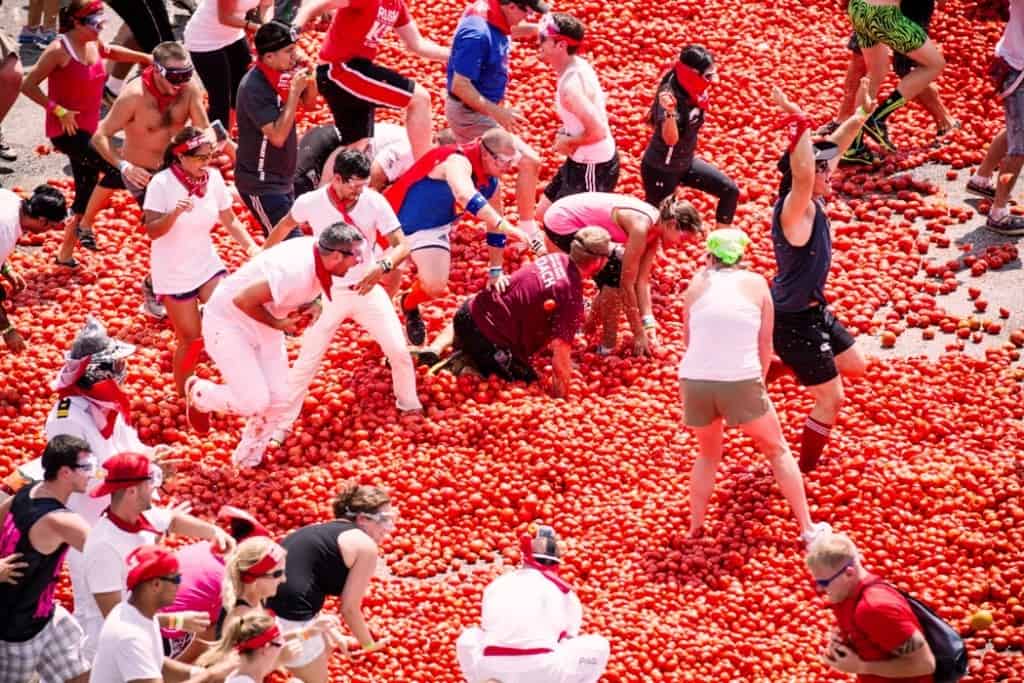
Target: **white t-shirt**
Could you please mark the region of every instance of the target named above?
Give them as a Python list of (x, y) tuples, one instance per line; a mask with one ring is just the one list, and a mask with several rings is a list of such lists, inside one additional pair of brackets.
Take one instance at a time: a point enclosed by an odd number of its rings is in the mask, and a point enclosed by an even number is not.
[(353, 267), (343, 276), (334, 278), (334, 287), (345, 289), (359, 282), (374, 266), (376, 259), (381, 252), (376, 243), (378, 234), (385, 236), (402, 226), (388, 201), (379, 193), (369, 188), (364, 189), (352, 210), (345, 216), (334, 206), (328, 195), (329, 187), (324, 187), (298, 197), (289, 212), (296, 221), (309, 224), (315, 238), (319, 237), (320, 233), (329, 226), (341, 221), (351, 224), (358, 228), (364, 239), (359, 247), (362, 258), (361, 263)]
[[(96, 652), (97, 642), (104, 619), (93, 595), (103, 593), (120, 592), (123, 600), (126, 588), (127, 573), (126, 560), (128, 555), (138, 547), (155, 543), (159, 535), (150, 531), (129, 532), (119, 529), (107, 517), (102, 517), (89, 532), (84, 549), (85, 586), (84, 591), (75, 593), (75, 615), (85, 632), (86, 640), (84, 651), (88, 658)], [(154, 508), (144, 513), (150, 524), (162, 534), (169, 528), (174, 513), (166, 509)], [(103, 678), (94, 678), (98, 680), (108, 680)]]
[[(193, 208), (178, 217), (169, 231), (151, 242), (150, 266), (154, 292), (158, 294), (184, 294), (200, 287), (220, 272), (226, 269), (215, 248), (210, 234), (212, 229), (219, 221), (219, 213), (232, 207), (232, 199), (218, 170), (210, 167), (207, 189), (203, 197), (193, 196)], [(154, 175), (147, 188), (144, 209), (169, 214), (179, 201), (187, 197), (187, 190), (174, 176), (171, 170), (167, 169)]]
[(1010, 17), (1005, 27), (1003, 35), (996, 45), (996, 54), (1004, 59), (1015, 69), (1024, 71), (1024, 0), (1010, 0), (1009, 7)]
[(21, 197), (6, 189), (0, 189), (0, 264), (4, 263), (9, 258), (22, 234), (22, 229), (20, 223), (20, 213), (22, 201)]
[[(245, 33), (243, 29), (225, 25), (220, 20), (218, 14), (218, 0), (200, 0), (196, 10), (187, 23), (183, 35), (185, 48), (191, 52), (208, 52), (221, 49), (245, 37)], [(250, 10), (259, 6), (261, 0), (234, 0), (235, 15), (243, 15)], [(226, 87), (226, 84), (206, 84), (206, 88), (217, 87)], [(226, 127), (229, 122), (222, 122)]]
[(573, 79), (597, 110), (598, 119), (605, 131), (605, 136), (599, 141), (577, 148), (569, 158), (579, 163), (590, 164), (610, 162), (615, 153), (615, 142), (611, 135), (606, 110), (606, 96), (593, 68), (585, 59), (575, 57), (569, 68), (559, 77), (556, 90), (555, 105), (556, 111), (562, 121), (565, 132), (569, 135), (580, 135), (584, 130), (584, 124), (562, 104), (563, 88)]
[(379, 123), (374, 126), (374, 136), (372, 140), (371, 155), (374, 162), (379, 163), (387, 178), (389, 183), (393, 182), (410, 168), (414, 161), (413, 153), (406, 129), (400, 125), (388, 123)]
[(485, 590), (483, 594), (481, 628), (484, 633), (484, 647), (494, 645), (525, 649), (544, 648), (555, 649), (562, 633), (572, 636), (578, 636), (582, 621), (582, 606), (574, 592), (564, 593), (536, 569), (523, 568), (505, 574), (492, 581)]
[(237, 672), (233, 672), (225, 679), (225, 683), (259, 683), (249, 676), (236, 673)]
[(240, 292), (255, 283), (264, 280), (268, 282), (273, 300), (265, 306), (269, 314), (277, 318), (283, 318), (301, 306), (311, 302), (324, 292), (317, 274), (314, 259), (315, 237), (301, 237), (287, 240), (258, 254), (237, 271), (222, 281), (206, 305), (204, 315), (228, 320), (242, 328), (257, 340), (283, 333), (253, 320), (235, 305), (233, 299)]
[(90, 680), (106, 683), (123, 683), (140, 680), (162, 680), (163, 650), (157, 618), (148, 619), (131, 604), (122, 601), (111, 611), (99, 634), (99, 641)]

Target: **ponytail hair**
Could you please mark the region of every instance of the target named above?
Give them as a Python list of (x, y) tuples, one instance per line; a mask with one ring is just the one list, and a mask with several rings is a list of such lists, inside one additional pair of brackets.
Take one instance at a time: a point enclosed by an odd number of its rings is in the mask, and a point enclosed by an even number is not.
[(390, 504), (390, 497), (384, 489), (378, 487), (349, 482), (339, 492), (332, 503), (332, 508), (336, 519), (354, 519), (358, 513), (372, 514), (377, 512), (382, 508)]
[(222, 582), (221, 596), (224, 610), (229, 613), (234, 609), (235, 604), (243, 589), (242, 573), (250, 569), (269, 553), (272, 547), (277, 545), (272, 539), (262, 536), (248, 538), (238, 544), (234, 551), (228, 555), (225, 561), (225, 573)]
[[(274, 626), (276, 622), (275, 618), (265, 610), (258, 608), (237, 617), (230, 619), (224, 626), (220, 640), (216, 642), (212, 648), (204, 653), (196, 660), (196, 664), (205, 668), (213, 666), (222, 662), (236, 649), (237, 645), (257, 636)], [(253, 656), (252, 652), (242, 652), (240, 656), (247, 657)]]
[(658, 208), (659, 216), (658, 220), (662, 223), (673, 221), (679, 231), (701, 234), (702, 230), (702, 221), (699, 213), (691, 203), (685, 200), (677, 198), (674, 194), (670, 194), (661, 203)]

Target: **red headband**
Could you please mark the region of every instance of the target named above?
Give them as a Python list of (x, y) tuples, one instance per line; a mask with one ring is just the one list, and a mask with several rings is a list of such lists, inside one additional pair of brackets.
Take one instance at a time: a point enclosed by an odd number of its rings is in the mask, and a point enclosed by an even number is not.
[(237, 644), (234, 648), (240, 652), (249, 652), (260, 649), (280, 636), (281, 632), (276, 619), (271, 626), (261, 633)]
[(98, 13), (103, 12), (104, 8), (102, 0), (94, 0), (92, 2), (82, 8), (72, 16), (76, 18), (83, 18)]
[(243, 583), (249, 584), (260, 578), (264, 577), (279, 562), (283, 555), (280, 546), (272, 544), (264, 556), (250, 568), (241, 572), (241, 579)]
[(199, 134), (184, 141), (171, 149), (173, 154), (178, 155), (188, 153), (209, 142), (204, 134)]
[(581, 45), (583, 41), (561, 34), (557, 25), (548, 14), (541, 23), (540, 30), (541, 34), (546, 37), (566, 43), (567, 45), (577, 47)]

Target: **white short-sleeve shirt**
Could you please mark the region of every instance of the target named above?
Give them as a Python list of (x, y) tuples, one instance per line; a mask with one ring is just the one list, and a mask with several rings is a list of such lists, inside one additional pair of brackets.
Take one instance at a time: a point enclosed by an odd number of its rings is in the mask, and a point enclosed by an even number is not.
[(410, 168), (414, 162), (414, 157), (406, 129), (396, 124), (386, 123), (379, 123), (375, 125), (372, 143), (372, 153), (373, 161), (381, 166), (389, 183), (393, 182)]
[[(104, 620), (94, 595), (103, 593), (120, 592), (124, 601), (127, 576), (126, 558), (131, 552), (141, 546), (155, 543), (159, 535), (150, 531), (130, 532), (121, 530), (106, 517), (102, 517), (92, 528), (87, 538), (83, 553), (85, 581), (84, 594), (75, 594), (75, 613), (86, 634), (85, 652), (87, 657), (96, 652), (97, 642)], [(173, 514), (170, 510), (154, 508), (144, 513), (145, 517), (158, 532), (165, 533), (170, 525)]]
[(334, 278), (334, 288), (347, 288), (359, 282), (373, 267), (381, 252), (376, 243), (378, 235), (385, 236), (400, 228), (400, 223), (389, 202), (379, 193), (369, 188), (364, 189), (352, 210), (344, 216), (334, 205), (328, 195), (329, 185), (298, 197), (291, 209), (291, 215), (297, 222), (310, 224), (314, 237), (318, 237), (322, 231), (331, 225), (342, 221), (354, 225), (361, 233), (363, 240), (360, 246), (361, 263), (353, 267), (343, 276)]
[(481, 627), (484, 633), (484, 644), (527, 649), (532, 648), (544, 648), (555, 649), (563, 632), (572, 636), (578, 635), (582, 619), (582, 607), (574, 592), (564, 593), (536, 569), (523, 568), (502, 575), (490, 583), (483, 594)]
[[(151, 242), (150, 266), (154, 291), (158, 294), (185, 294), (198, 288), (226, 269), (214, 246), (210, 232), (219, 221), (220, 212), (232, 207), (232, 198), (219, 171), (210, 167), (206, 191), (202, 197), (192, 196), (193, 208), (178, 217), (169, 231)], [(188, 196), (187, 191), (168, 168), (154, 175), (147, 188), (144, 209), (167, 214), (173, 211), (178, 202)]]
[(157, 618), (147, 618), (132, 605), (122, 601), (110, 613), (99, 634), (99, 641), (90, 679), (107, 683), (123, 683), (140, 680), (163, 680), (163, 648)]
[[(189, 52), (210, 52), (221, 49), (245, 37), (244, 31), (240, 28), (223, 24), (220, 20), (218, 10), (218, 0), (200, 0), (194, 13), (186, 24), (183, 35), (184, 45)], [(235, 15), (243, 15), (260, 5), (259, 0), (234, 0), (234, 11)], [(206, 84), (207, 88), (214, 87), (227, 87), (222, 84)], [(226, 120), (223, 124), (227, 126)]]
[(0, 264), (4, 263), (9, 258), (22, 234), (22, 229), (20, 223), (20, 213), (22, 200), (17, 194), (5, 189), (0, 189)]

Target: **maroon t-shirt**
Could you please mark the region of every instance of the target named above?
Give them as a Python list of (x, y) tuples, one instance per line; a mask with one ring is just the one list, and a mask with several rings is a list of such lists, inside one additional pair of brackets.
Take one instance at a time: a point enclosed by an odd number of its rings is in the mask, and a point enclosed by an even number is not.
[(477, 294), (470, 304), (470, 311), (473, 321), (486, 338), (500, 348), (506, 349), (523, 362), (555, 338), (561, 339), (571, 344), (583, 320), (582, 278), (577, 268), (563, 252), (546, 255), (519, 269), (511, 278), (511, 282), (503, 295), (489, 288)]

